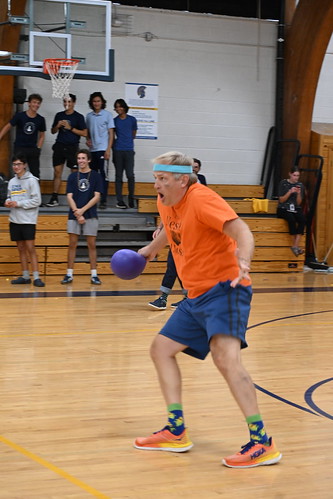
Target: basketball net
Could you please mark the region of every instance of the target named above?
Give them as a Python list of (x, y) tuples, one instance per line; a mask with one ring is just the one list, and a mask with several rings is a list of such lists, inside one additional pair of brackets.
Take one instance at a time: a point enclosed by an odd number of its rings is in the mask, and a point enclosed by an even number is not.
[(79, 62), (79, 60), (73, 59), (44, 59), (44, 73), (48, 73), (50, 75), (52, 86), (52, 98), (58, 98), (63, 99), (69, 97), (69, 89), (71, 82), (73, 78)]

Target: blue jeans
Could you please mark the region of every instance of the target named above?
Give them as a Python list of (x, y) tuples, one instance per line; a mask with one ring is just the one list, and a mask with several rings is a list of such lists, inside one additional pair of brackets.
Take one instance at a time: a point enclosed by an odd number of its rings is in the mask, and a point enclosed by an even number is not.
[(180, 279), (178, 277), (176, 268), (172, 254), (171, 250), (169, 250), (167, 260), (167, 268), (162, 280), (162, 283), (160, 289), (163, 292), (169, 294), (174, 285), (176, 279), (177, 277), (182, 288), (182, 283)]

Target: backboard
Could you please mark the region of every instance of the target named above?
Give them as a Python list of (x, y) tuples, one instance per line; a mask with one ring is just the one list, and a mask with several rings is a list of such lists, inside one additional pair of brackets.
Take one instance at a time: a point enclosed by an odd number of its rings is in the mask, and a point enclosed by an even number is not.
[[(0, 74), (7, 74), (19, 76), (32, 76), (49, 78), (49, 75), (43, 73), (43, 60), (49, 58), (74, 58), (80, 61), (74, 78), (105, 81), (114, 81), (114, 55), (111, 45), (112, 2), (104, 0), (27, 0), (27, 9), (24, 16), (15, 16), (8, 12), (8, 18), (6, 22), (11, 26), (20, 27), (20, 42), (17, 52), (10, 52), (4, 56), (0, 57)], [(0, 47), (1, 51), (6, 47)]]

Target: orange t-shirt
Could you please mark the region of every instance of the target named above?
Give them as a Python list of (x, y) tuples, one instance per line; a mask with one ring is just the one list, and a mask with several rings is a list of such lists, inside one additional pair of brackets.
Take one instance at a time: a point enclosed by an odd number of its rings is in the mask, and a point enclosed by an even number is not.
[[(194, 298), (206, 292), (221, 281), (232, 280), (238, 276), (239, 269), (235, 252), (237, 243), (223, 232), (223, 226), (225, 222), (238, 218), (233, 209), (216, 193), (207, 187), (197, 183), (190, 186), (182, 200), (174, 206), (164, 206), (158, 198), (158, 207), (176, 265), (178, 275), (182, 282), (183, 286), (188, 292), (189, 298)], [(247, 280), (244, 284), (250, 284)]]

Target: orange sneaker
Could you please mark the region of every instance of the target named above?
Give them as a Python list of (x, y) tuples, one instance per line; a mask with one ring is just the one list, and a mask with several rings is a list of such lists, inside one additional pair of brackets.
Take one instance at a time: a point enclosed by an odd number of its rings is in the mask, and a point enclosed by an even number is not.
[(193, 443), (189, 439), (186, 428), (179, 436), (172, 434), (166, 427), (161, 430), (154, 433), (148, 437), (140, 437), (136, 439), (134, 443), (134, 447), (138, 449), (149, 450), (157, 450), (173, 452), (185, 452), (189, 450), (193, 447)]
[(242, 447), (242, 450), (234, 455), (229, 456), (223, 459), (222, 462), (225, 466), (235, 468), (249, 468), (258, 466), (275, 464), (282, 458), (282, 454), (277, 449), (271, 437), (269, 440), (269, 446), (251, 441)]

